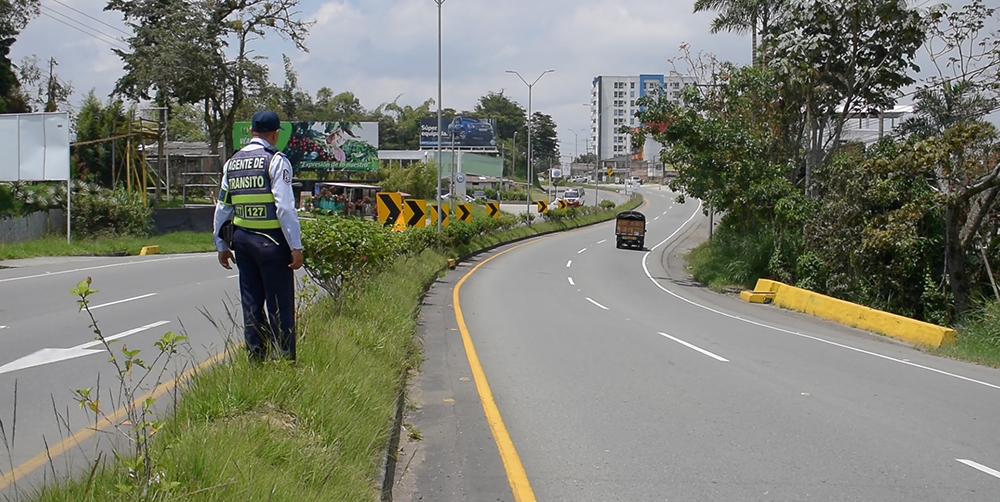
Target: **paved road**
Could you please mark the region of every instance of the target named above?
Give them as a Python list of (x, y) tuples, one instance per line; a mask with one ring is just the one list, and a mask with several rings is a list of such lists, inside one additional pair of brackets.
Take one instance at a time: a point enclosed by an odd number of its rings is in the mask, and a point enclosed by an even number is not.
[[(599, 203), (598, 196), (600, 200), (611, 200), (617, 204), (625, 201), (624, 190), (624, 186), (602, 186), (599, 191), (589, 188), (585, 189), (583, 198), (585, 205), (594, 205)], [(515, 203), (501, 203), (501, 210), (517, 215), (525, 213), (526, 207), (526, 202)], [(530, 213), (537, 216), (538, 213), (536, 204), (532, 204), (529, 209)]]
[[(225, 338), (198, 309), (203, 309), (220, 320), (226, 319), (227, 303), (239, 317), (237, 271), (220, 268), (214, 253), (202, 254), (116, 258), (49, 258), (0, 262), (0, 283), (0, 402), (0, 415), (9, 437), (14, 423), (14, 393), (17, 388), (15, 440), (9, 460), (0, 442), (0, 469), (7, 474), (11, 462), (18, 466), (69, 435), (91, 425), (72, 397), (75, 388), (96, 387), (100, 377), (103, 405), (110, 403), (107, 393), (113, 382), (113, 370), (102, 347), (95, 344), (87, 314), (78, 312), (77, 300), (68, 291), (88, 275), (99, 293), (91, 298), (91, 306), (105, 336), (120, 335), (119, 343), (142, 351), (140, 357), (151, 362), (156, 352), (154, 344), (166, 331), (184, 332), (190, 338), (186, 354), (176, 360), (168, 374), (168, 378), (222, 350)], [(57, 469), (80, 464), (93, 452), (93, 445), (89, 443), (54, 461)], [(40, 482), (49, 465), (19, 480), (20, 487)], [(56, 360), (69, 352), (50, 349), (72, 349), (75, 358)]]
[[(461, 308), (495, 402), (537, 501), (727, 500), (752, 501), (996, 501), (1000, 486), (1000, 442), (996, 417), (1000, 415), (1000, 370), (933, 357), (899, 343), (803, 315), (711, 293), (691, 283), (684, 273), (678, 244), (708, 232), (698, 204), (676, 202), (646, 187), (649, 252), (615, 249), (611, 223), (550, 237), (503, 254), (485, 264), (461, 286)], [(413, 457), (396, 500), (513, 500), (507, 474), (484, 414), (450, 303), (456, 278), (470, 270), (468, 265), (433, 289), (424, 310), (426, 356), (418, 384), (422, 407), (413, 418), (424, 439), (403, 449)]]

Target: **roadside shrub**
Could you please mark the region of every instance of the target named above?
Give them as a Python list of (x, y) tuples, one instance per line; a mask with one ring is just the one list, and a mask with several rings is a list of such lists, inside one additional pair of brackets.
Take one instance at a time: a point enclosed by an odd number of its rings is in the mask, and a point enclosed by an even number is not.
[(5, 184), (0, 184), (0, 217), (16, 216), (16, 202), (11, 192), (9, 185)]
[(71, 221), (74, 235), (82, 237), (92, 237), (132, 236), (143, 237), (150, 234), (152, 209), (146, 206), (138, 195), (129, 193), (121, 188), (114, 191), (86, 188), (74, 194), (72, 202)]
[(498, 200), (498, 194), (499, 194), (498, 190), (490, 188), (488, 188), (484, 190), (487, 199), (492, 200)]
[(606, 199), (604, 199), (599, 203), (599, 207), (605, 209), (612, 209), (617, 206), (614, 202)]
[(522, 190), (507, 190), (499, 192), (499, 199), (505, 201), (526, 201), (527, 199), (526, 192)]
[(366, 280), (389, 265), (396, 256), (401, 242), (391, 235), (390, 229), (374, 222), (352, 218), (339, 218), (333, 217), (302, 221), (303, 258), (306, 271), (315, 282), (326, 290), (341, 306), (344, 299), (360, 289)]

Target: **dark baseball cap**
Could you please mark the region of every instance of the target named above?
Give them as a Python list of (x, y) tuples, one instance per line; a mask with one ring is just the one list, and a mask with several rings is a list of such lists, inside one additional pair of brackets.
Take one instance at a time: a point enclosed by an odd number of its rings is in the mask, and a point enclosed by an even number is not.
[(283, 130), (279, 116), (275, 112), (268, 110), (263, 110), (255, 113), (252, 118), (252, 123), (251, 130), (258, 132), (269, 132), (277, 130)]

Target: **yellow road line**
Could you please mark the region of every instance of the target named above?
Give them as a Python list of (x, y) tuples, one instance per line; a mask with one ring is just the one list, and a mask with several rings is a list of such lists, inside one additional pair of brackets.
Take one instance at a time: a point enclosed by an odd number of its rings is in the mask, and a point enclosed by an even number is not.
[(484, 260), (474, 267), (458, 281), (453, 292), (453, 303), (458, 326), (466, 353), (487, 420), (498, 448), (514, 498), (516, 502), (537, 502), (516, 449), (503, 421), (492, 394), (465, 321), (460, 304), (460, 290), (465, 281), (481, 267), (493, 259), (521, 247), (550, 238), (545, 237), (514, 246)]
[[(98, 433), (100, 429), (92, 426), (79, 431), (55, 445), (9, 471), (0, 475), (0, 490), (3, 490), (23, 477), (46, 464), (50, 459), (61, 455), (70, 449)], [(143, 402), (149, 397), (156, 398), (173, 389), (181, 381), (189, 377), (194, 373), (220, 361), (225, 355), (227, 351), (223, 350), (197, 366), (186, 371), (179, 376), (155, 388), (151, 391), (139, 397), (133, 402), (133, 406), (141, 407)], [(103, 420), (105, 424), (101, 427), (102, 429), (119, 422), (127, 416), (126, 407), (122, 407)]]

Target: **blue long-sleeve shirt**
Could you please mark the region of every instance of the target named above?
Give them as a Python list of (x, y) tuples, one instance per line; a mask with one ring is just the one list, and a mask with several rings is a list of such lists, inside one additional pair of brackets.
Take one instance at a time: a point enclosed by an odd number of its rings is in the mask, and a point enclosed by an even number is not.
[[(274, 155), (268, 168), (271, 184), (271, 191), (274, 197), (277, 210), (277, 217), (283, 234), (291, 249), (302, 249), (301, 238), (301, 229), (295, 206), (294, 193), (291, 186), (292, 178), (292, 167), (288, 159), (284, 154), (280, 152)], [(220, 199), (216, 207), (214, 221), (214, 232), (216, 248), (220, 251), (225, 251), (229, 249), (225, 242), (219, 237), (219, 230), (224, 222), (232, 217), (234, 207)], [(263, 138), (255, 137), (250, 142), (243, 150), (251, 151), (260, 149), (270, 145)], [(228, 192), (228, 173), (229, 161), (224, 165), (221, 187), (222, 192)]]

